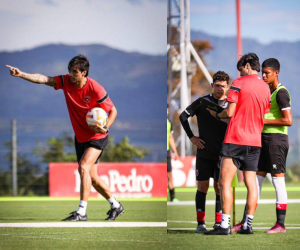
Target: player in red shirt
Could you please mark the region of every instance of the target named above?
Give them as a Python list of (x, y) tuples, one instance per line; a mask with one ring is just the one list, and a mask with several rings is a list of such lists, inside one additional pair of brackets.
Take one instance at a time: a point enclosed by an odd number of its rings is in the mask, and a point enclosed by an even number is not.
[(239, 64), (244, 68), (246, 75), (239, 78), (233, 82), (228, 95), (227, 100), (229, 102), (228, 109), (218, 114), (210, 109), (211, 114), (220, 118), (230, 118), (222, 148), (222, 162), (219, 183), (221, 190), (222, 212), (222, 222), (220, 226), (211, 231), (204, 233), (208, 235), (227, 235), (231, 234), (230, 219), (231, 208), (233, 200), (231, 188), (231, 183), (238, 169), (242, 170), (244, 174), (246, 187), (248, 191), (247, 200), (248, 205), (247, 210), (246, 222), (239, 233), (244, 234), (253, 234), (252, 227), (252, 222), (258, 198), (258, 193), (256, 181), (256, 174), (261, 148), (261, 134), (264, 123), (264, 114), (269, 112), (270, 108), (270, 92), (267, 85), (258, 74), (260, 67), (259, 59), (255, 53), (249, 53), (240, 58)]
[[(108, 137), (109, 129), (114, 122), (117, 115), (117, 110), (103, 87), (94, 80), (88, 77), (89, 69), (89, 61), (84, 55), (78, 55), (69, 62), (68, 68), (69, 74), (54, 77), (50, 77), (38, 74), (29, 74), (21, 71), (17, 68), (6, 65), (10, 70), (10, 74), (15, 77), (19, 77), (28, 81), (39, 84), (44, 84), (54, 88), (56, 90), (61, 89), (63, 90), (70, 118), (75, 134), (75, 146), (77, 158), (79, 166), (78, 170), (81, 178), (80, 199), (79, 207), (77, 211), (71, 212), (69, 216), (62, 221), (87, 221), (86, 209), (91, 187), (92, 186), (105, 198), (107, 199), (111, 206), (106, 220), (115, 220), (124, 210), (123, 206), (112, 196), (108, 186), (97, 174), (97, 163), (108, 141)], [(88, 111), (94, 107), (102, 107), (108, 114), (109, 112), (107, 126), (97, 128), (89, 127), (85, 118)]]

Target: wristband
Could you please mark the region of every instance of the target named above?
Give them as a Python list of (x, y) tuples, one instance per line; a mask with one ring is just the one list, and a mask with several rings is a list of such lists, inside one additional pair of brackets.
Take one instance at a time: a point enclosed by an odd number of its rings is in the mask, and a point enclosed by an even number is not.
[(110, 132), (109, 131), (109, 127), (108, 129), (105, 125), (103, 128), (104, 128), (108, 131), (106, 133)]

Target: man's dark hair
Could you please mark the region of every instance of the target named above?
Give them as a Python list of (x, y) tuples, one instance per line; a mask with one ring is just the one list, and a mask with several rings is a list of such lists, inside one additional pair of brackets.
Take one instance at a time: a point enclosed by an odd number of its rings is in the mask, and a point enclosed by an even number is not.
[(260, 65), (258, 56), (254, 53), (249, 53), (244, 55), (239, 59), (239, 60), (237, 64), (237, 69), (240, 70), (239, 68), (242, 66), (244, 67), (247, 63), (249, 63), (251, 67), (251, 69), (256, 71), (259, 72), (260, 72)]
[(213, 83), (215, 83), (217, 81), (226, 81), (228, 86), (229, 84), (229, 82), (230, 78), (228, 74), (223, 71), (220, 71), (216, 72), (213, 76)]
[(262, 64), (262, 68), (264, 68), (268, 67), (274, 69), (272, 70), (276, 70), (280, 71), (280, 64), (278, 60), (274, 58), (268, 58), (270, 59), (266, 59)]
[(85, 77), (87, 77), (89, 72), (89, 60), (83, 55), (81, 54), (77, 56), (73, 57), (69, 63), (68, 68), (69, 72), (71, 68), (72, 67), (77, 66), (78, 68), (81, 72), (86, 71), (86, 73)]

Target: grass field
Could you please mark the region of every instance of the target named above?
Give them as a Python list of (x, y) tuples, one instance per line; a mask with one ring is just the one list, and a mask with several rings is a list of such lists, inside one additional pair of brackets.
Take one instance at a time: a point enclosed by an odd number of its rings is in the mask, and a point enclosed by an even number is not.
[[(155, 227), (151, 228), (145, 227), (129, 228), (125, 227), (119, 228), (81, 228), (81, 225), (87, 222), (73, 222), (79, 227), (73, 228), (0, 228), (0, 249), (98, 249), (106, 247), (108, 249), (163, 249), (167, 247), (166, 231), (166, 227)], [(0, 198), (0, 223), (33, 222), (59, 222), (64, 218), (68, 216), (69, 212), (76, 210), (78, 205), (78, 200), (74, 199), (66, 200), (52, 200), (47, 198), (37, 199), (30, 198), (17, 200), (4, 198)], [(165, 200), (140, 200), (134, 201), (133, 200), (121, 200), (126, 212), (119, 217), (116, 222), (166, 222), (167, 217)], [(96, 222), (115, 223), (113, 222), (105, 222), (106, 213), (109, 209), (109, 204), (105, 201), (92, 199), (88, 204), (87, 212), (89, 222)]]
[[(203, 249), (263, 249), (300, 249), (300, 229), (287, 229), (287, 234), (278, 234), (270, 235), (265, 234), (266, 229), (260, 228), (270, 228), (276, 223), (276, 211), (275, 204), (259, 204), (255, 213), (253, 222), (254, 234), (250, 235), (214, 236), (208, 236), (194, 233), (197, 225), (196, 218), (195, 205), (168, 206), (167, 211), (168, 225), (168, 229), (179, 229), (177, 230), (169, 230), (167, 234), (168, 244), (168, 249), (192, 249), (196, 248)], [(286, 227), (300, 227), (300, 203), (288, 204), (286, 219)], [(176, 197), (181, 201), (193, 201), (195, 198), (196, 188), (176, 188)], [(264, 183), (261, 199), (276, 199), (276, 195), (273, 186), (268, 183)], [(215, 205), (206, 205), (206, 223), (208, 228), (212, 228), (214, 223), (215, 209)], [(288, 199), (300, 199), (300, 186), (295, 186), (291, 184), (287, 184), (288, 188)], [(236, 187), (236, 199), (246, 199), (246, 189), (243, 187)], [(236, 205), (236, 221), (239, 222), (242, 218), (244, 209), (244, 205)], [(207, 195), (207, 200), (215, 200), (215, 194), (211, 187)]]

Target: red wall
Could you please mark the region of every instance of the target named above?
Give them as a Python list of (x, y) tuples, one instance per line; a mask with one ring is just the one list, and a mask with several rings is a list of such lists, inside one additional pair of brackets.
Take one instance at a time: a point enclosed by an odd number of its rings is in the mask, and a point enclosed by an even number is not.
[[(166, 180), (166, 175), (167, 163), (98, 163), (98, 174), (109, 186), (112, 193), (115, 197), (129, 197), (133, 198), (148, 197), (167, 197)], [(49, 163), (49, 189), (50, 197), (78, 197), (80, 192), (80, 177), (78, 173), (78, 163)], [(90, 197), (96, 197), (99, 195), (92, 186)]]

